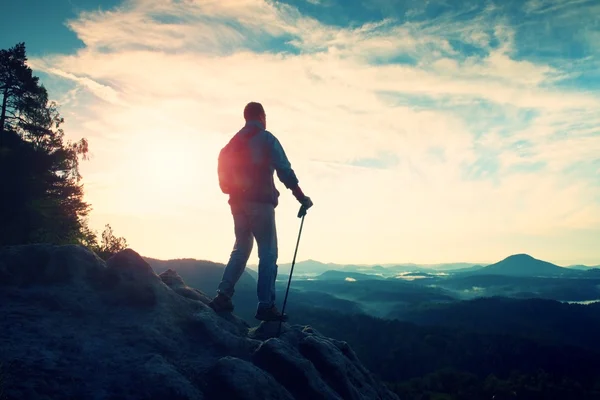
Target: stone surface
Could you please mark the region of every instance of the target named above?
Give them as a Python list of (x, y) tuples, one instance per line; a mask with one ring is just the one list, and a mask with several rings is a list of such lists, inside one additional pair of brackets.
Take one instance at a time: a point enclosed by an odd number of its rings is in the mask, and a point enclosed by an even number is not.
[(218, 398), (236, 400), (252, 400), (256, 399), (275, 400), (293, 400), (294, 398), (282, 385), (277, 382), (273, 376), (247, 361), (232, 357), (227, 356), (220, 359), (211, 370), (207, 374), (209, 383), (207, 390), (207, 395), (211, 398), (217, 399)]
[(271, 374), (297, 398), (302, 398), (318, 400), (338, 400), (342, 398), (336, 393), (324, 382), (316, 369), (311, 362), (302, 356), (297, 349), (280, 339), (272, 338), (262, 343), (253, 356), (253, 362), (258, 366)]
[(159, 276), (164, 283), (177, 293), (185, 297), (201, 301), (205, 304), (209, 305), (208, 304), (211, 300), (209, 297), (199, 290), (190, 287), (186, 285), (181, 277), (177, 273), (177, 272), (171, 269), (169, 269), (164, 272), (159, 275)]
[(127, 249), (104, 262), (93, 253), (80, 246), (27, 245), (0, 248), (0, 380), (3, 399), (195, 399), (397, 399), (365, 369), (347, 344), (324, 337), (310, 327), (284, 324), (280, 337), (276, 337), (278, 324), (266, 323), (251, 329), (246, 322), (231, 314), (218, 315), (206, 305), (210, 298), (200, 291), (187, 286), (176, 271), (168, 270), (157, 276), (148, 263), (133, 250)]

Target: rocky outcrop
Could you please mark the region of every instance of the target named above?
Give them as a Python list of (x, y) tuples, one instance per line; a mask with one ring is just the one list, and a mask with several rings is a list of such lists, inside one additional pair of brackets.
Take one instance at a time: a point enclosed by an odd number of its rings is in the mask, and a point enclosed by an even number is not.
[(130, 249), (120, 252), (105, 263), (93, 253), (80, 246), (27, 245), (0, 249), (0, 383), (4, 399), (325, 399), (396, 399), (393, 395), (366, 370), (346, 343), (324, 337), (310, 327), (283, 325), (280, 336), (276, 337), (278, 325), (272, 322), (252, 328), (244, 321), (232, 315), (219, 315), (207, 306), (209, 298), (201, 291), (188, 287), (174, 270), (168, 270), (159, 275), (136, 253)]
[(159, 275), (159, 276), (164, 283), (177, 293), (185, 297), (201, 301), (205, 304), (209, 303), (211, 299), (206, 295), (202, 292), (194, 288), (192, 288), (186, 285), (181, 277), (177, 273), (177, 272), (171, 269), (169, 269), (164, 272)]

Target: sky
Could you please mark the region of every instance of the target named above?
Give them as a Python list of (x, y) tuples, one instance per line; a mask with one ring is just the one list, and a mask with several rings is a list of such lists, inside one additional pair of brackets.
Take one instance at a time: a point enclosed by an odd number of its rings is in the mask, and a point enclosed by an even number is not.
[[(68, 139), (88, 138), (92, 159), (80, 162), (86, 199), (92, 206), (89, 225), (100, 233), (107, 222), (138, 254), (159, 258), (194, 258), (226, 262), (233, 245), (233, 224), (226, 196), (219, 191), (216, 169), (219, 151), (243, 125), (242, 108), (250, 101), (262, 102), (267, 112), (267, 128), (280, 140), (305, 191), (315, 203), (306, 218), (297, 258), (339, 263), (390, 263), (495, 262), (519, 252), (562, 265), (600, 263), (600, 18), (600, 3), (596, 0), (497, 0), (493, 1), (401, 0), (124, 0), (97, 1), (85, 0), (23, 0), (6, 3), (0, 16), (0, 47), (7, 48), (25, 41), (30, 65), (59, 105)], [(282, 195), (276, 211), (280, 263), (291, 262), (299, 228), (298, 202), (277, 180)], [(256, 247), (250, 261), (257, 261)]]

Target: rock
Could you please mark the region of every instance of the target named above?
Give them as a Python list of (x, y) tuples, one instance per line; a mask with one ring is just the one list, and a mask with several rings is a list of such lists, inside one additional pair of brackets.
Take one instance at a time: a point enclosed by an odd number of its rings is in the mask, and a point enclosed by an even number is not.
[(149, 264), (142, 259), (141, 256), (131, 249), (126, 249), (109, 258), (106, 263), (107, 267), (103, 282), (105, 287), (111, 290), (111, 295), (108, 299), (113, 305), (146, 308), (154, 307), (157, 303), (157, 295), (156, 291), (158, 282), (162, 282), (152, 269)]
[[(257, 326), (249, 329), (248, 334), (249, 337), (254, 339), (261, 340), (268, 340), (266, 339), (277, 337), (279, 331), (280, 323), (278, 322), (265, 322), (263, 321)], [(281, 328), (280, 335), (284, 334), (290, 331), (290, 326), (286, 323), (282, 323)]]
[(152, 397), (156, 398), (185, 400), (200, 400), (204, 398), (203, 393), (197, 388), (170, 363), (165, 358), (157, 354), (153, 354), (144, 364), (142, 368), (142, 373), (145, 377), (148, 383), (145, 389)]
[(211, 300), (209, 297), (199, 290), (187, 286), (177, 272), (171, 269), (167, 270), (159, 275), (160, 279), (168, 286), (177, 293), (185, 297), (201, 301), (208, 305)]
[(299, 349), (301, 354), (312, 363), (319, 372), (325, 382), (345, 399), (352, 400), (357, 400), (365, 398), (372, 399), (393, 399), (386, 390), (382, 390), (370, 373), (358, 363), (356, 358), (346, 356), (331, 340), (315, 335), (308, 335), (300, 342)]
[(67, 246), (56, 246), (42, 244), (38, 245), (10, 246), (0, 248), (0, 286), (60, 285), (88, 279), (102, 273), (105, 268), (103, 261), (92, 252), (84, 247), (71, 245)]
[(227, 356), (220, 359), (208, 373), (207, 375), (209, 383), (207, 390), (207, 399), (250, 400), (258, 399), (271, 400), (292, 400), (295, 398), (269, 374), (249, 362), (236, 358)]
[(106, 263), (109, 271), (113, 270), (118, 271), (120, 276), (125, 279), (132, 281), (139, 281), (145, 278), (152, 280), (156, 277), (156, 275), (151, 267), (138, 253), (131, 249), (126, 249), (119, 252), (108, 259)]
[[(176, 293), (187, 298), (200, 301), (204, 304), (208, 305), (211, 300), (209, 296), (197, 289), (187, 286), (177, 272), (171, 269), (168, 269), (159, 275), (160, 279)], [(231, 322), (237, 329), (237, 334), (246, 336), (250, 326), (243, 320), (230, 313), (219, 313), (219, 316), (225, 320)]]
[(210, 309), (206, 312), (198, 312), (189, 317), (185, 322), (183, 327), (186, 334), (194, 337), (203, 337), (211, 340), (213, 346), (225, 352), (229, 355), (238, 356), (248, 354), (256, 349), (260, 344), (260, 342), (247, 337), (247, 325), (244, 325), (240, 322), (230, 322), (219, 317)]
[(180, 287), (187, 287), (183, 280), (176, 271), (169, 268), (164, 272), (159, 274), (159, 276), (163, 282), (173, 289)]
[(253, 363), (274, 376), (295, 398), (304, 399), (327, 400), (341, 400), (342, 398), (323, 382), (318, 372), (309, 360), (303, 357), (296, 348), (279, 339), (272, 338), (262, 343), (253, 356)]
[(311, 327), (283, 324), (280, 338), (276, 338), (278, 323), (262, 323), (252, 330), (246, 322), (229, 313), (218, 314), (206, 305), (208, 296), (186, 285), (176, 271), (166, 271), (159, 277), (135, 251), (127, 249), (112, 257), (105, 263), (92, 252), (80, 246), (29, 245), (0, 248), (0, 375), (3, 385), (4, 400), (27, 398), (48, 399), (271, 399), (397, 399), (365, 369), (348, 345), (322, 336)]

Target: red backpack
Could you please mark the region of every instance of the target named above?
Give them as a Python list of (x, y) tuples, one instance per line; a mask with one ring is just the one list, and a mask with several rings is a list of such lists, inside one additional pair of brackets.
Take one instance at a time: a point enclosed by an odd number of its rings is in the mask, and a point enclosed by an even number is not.
[(248, 143), (257, 133), (261, 132), (261, 129), (256, 129), (247, 134), (238, 134), (234, 136), (224, 148), (220, 151), (218, 159), (218, 174), (220, 187), (223, 193), (233, 195), (241, 195), (250, 191), (255, 183), (255, 167), (253, 163), (251, 150)]

